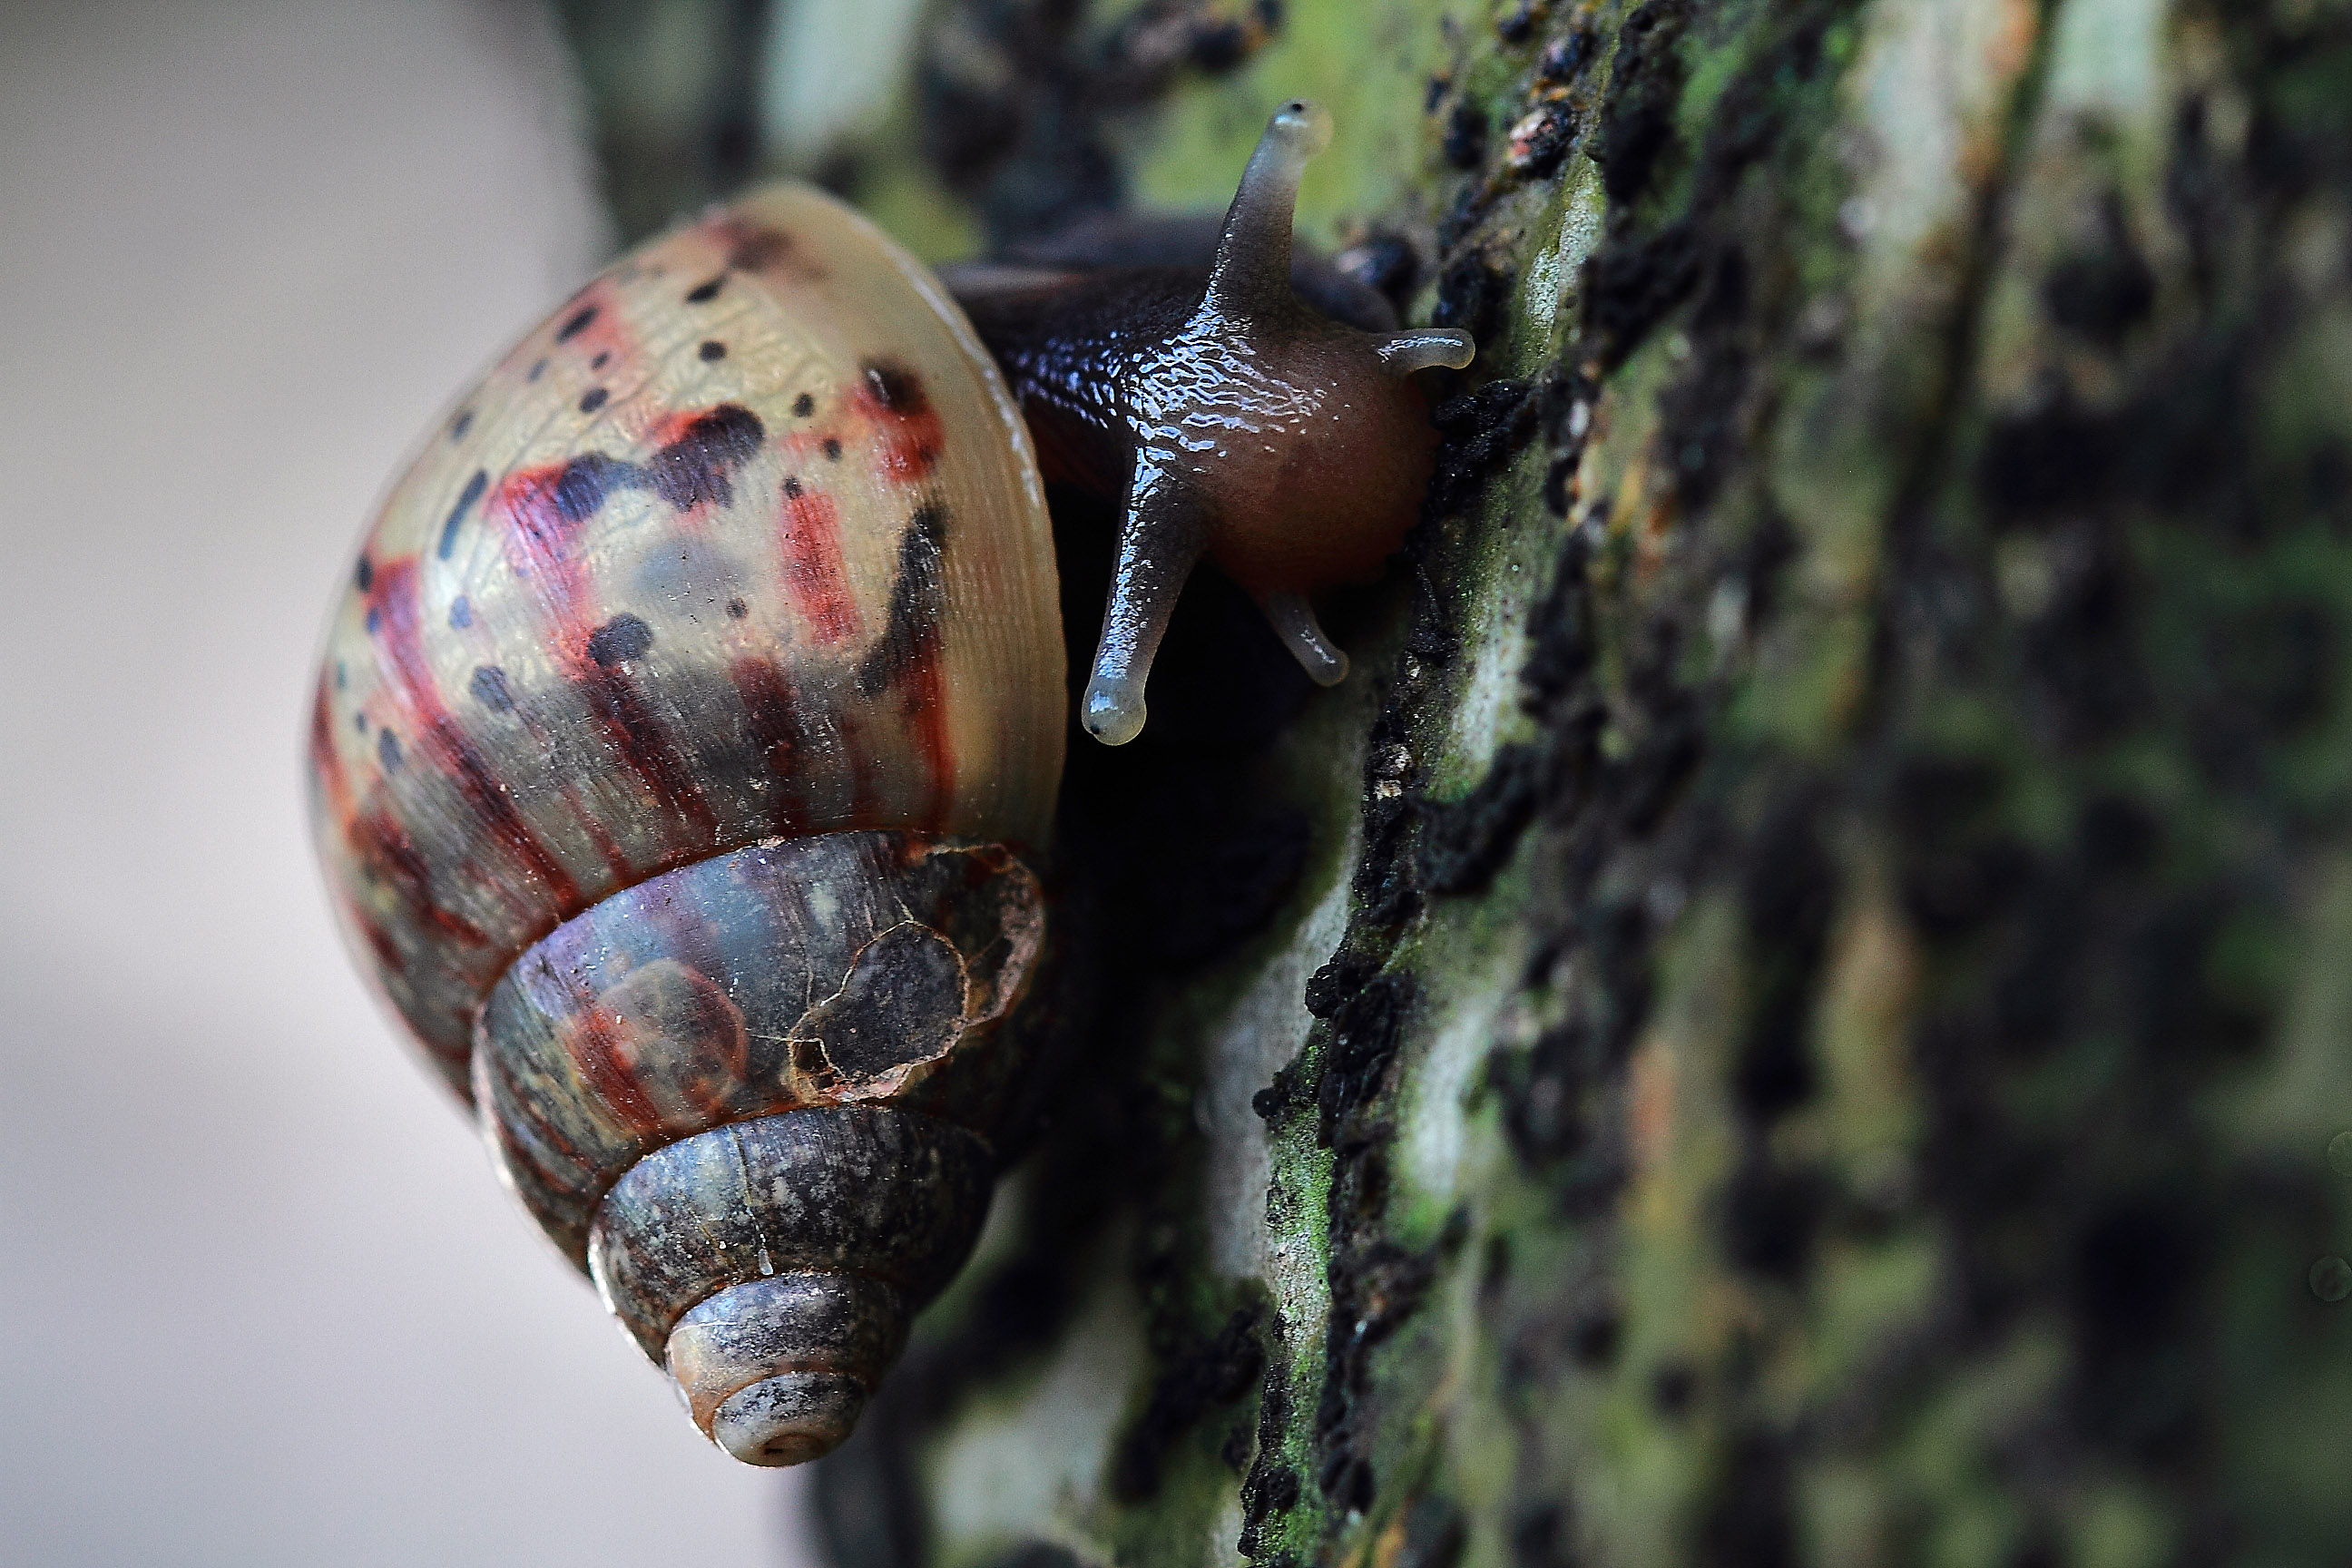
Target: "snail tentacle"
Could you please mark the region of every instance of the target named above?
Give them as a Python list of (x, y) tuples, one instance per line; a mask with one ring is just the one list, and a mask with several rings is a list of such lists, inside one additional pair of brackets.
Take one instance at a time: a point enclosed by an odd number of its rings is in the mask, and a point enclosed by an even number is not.
[(1271, 592), (1259, 595), (1259, 605), (1277, 636), (1318, 686), (1333, 687), (1344, 681), (1350, 665), (1347, 655), (1329, 641), (1320, 626), (1309, 600), (1303, 594)]
[(1375, 350), (1384, 369), (1400, 377), (1428, 368), (1466, 369), (1475, 356), (1475, 343), (1467, 331), (1460, 329), (1424, 329), (1401, 331), (1376, 341)]
[(1293, 299), (1290, 284), (1292, 234), (1297, 195), (1306, 163), (1328, 146), (1333, 132), (1329, 111), (1312, 100), (1297, 99), (1284, 104), (1270, 119), (1246, 166), (1224, 221), (1206, 291), (1205, 307), (1221, 314), (1242, 316), (1262, 315), (1288, 306)]
[(1150, 668), (1181, 590), (1206, 547), (1208, 530), (1202, 507), (1178, 479), (1139, 454), (1120, 531), (1103, 626), (1084, 700), (1082, 721), (1090, 735), (1108, 745), (1125, 744), (1141, 731), (1146, 717), (1145, 691)]

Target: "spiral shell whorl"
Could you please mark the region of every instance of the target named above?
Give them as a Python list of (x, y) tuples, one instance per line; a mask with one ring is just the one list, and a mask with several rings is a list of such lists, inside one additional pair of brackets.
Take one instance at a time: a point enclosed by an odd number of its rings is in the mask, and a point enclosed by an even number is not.
[(1003, 847), (861, 831), (761, 843), (667, 873), (600, 902), (538, 942), (502, 978), (481, 1016), (474, 1058), (476, 1105), (503, 1175), (550, 1235), (592, 1274), (606, 1304), (649, 1357), (667, 1367), (704, 1433), (753, 1464), (796, 1463), (837, 1443), (904, 1341), (908, 1318), (950, 1279), (978, 1236), (994, 1172), (993, 1132), (1027, 1058), (1005, 1027), (1032, 978), (1043, 943), (1043, 895), (1034, 876)]
[(671, 1145), (633, 1166), (601, 1205), (590, 1242), (591, 1270), (608, 1307), (646, 1350), (667, 1366), (698, 1427), (747, 1463), (790, 1464), (816, 1457), (847, 1436), (863, 1404), (903, 1344), (910, 1314), (935, 1295), (968, 1256), (985, 1216), (994, 1169), (993, 1151), (975, 1133), (922, 1114), (855, 1105), (790, 1112), (730, 1125)]

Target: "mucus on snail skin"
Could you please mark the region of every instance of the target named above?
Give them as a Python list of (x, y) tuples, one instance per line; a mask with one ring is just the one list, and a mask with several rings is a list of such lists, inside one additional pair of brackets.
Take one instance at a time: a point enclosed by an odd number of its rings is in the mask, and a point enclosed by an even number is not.
[(1022, 405), (1047, 476), (1124, 498), (1103, 626), (1083, 701), (1082, 722), (1098, 741), (1120, 745), (1143, 729), (1149, 669), (1185, 580), (1204, 556), (1250, 594), (1308, 675), (1323, 686), (1344, 679), (1349, 661), (1319, 627), (1309, 596), (1328, 587), (1372, 580), (1414, 520), (1436, 442), (1413, 372), (1469, 364), (1475, 346), (1459, 329), (1370, 333), (1317, 312), (1292, 290), (1292, 223), (1301, 173), (1332, 135), (1328, 111), (1296, 99), (1274, 113), (1242, 176), (1205, 279), (1183, 268), (975, 275), (955, 291)]

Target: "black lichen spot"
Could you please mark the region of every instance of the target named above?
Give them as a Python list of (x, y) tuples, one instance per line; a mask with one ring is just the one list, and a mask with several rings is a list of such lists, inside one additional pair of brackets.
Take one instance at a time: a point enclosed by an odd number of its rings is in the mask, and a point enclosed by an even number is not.
[(1150, 1498), (1159, 1491), (1163, 1463), (1178, 1439), (1199, 1424), (1209, 1411), (1237, 1400), (1260, 1375), (1264, 1362), (1256, 1332), (1256, 1313), (1245, 1308), (1234, 1313), (1221, 1332), (1170, 1357), (1141, 1417), (1122, 1444), (1114, 1463), (1113, 1489), (1116, 1496), (1131, 1502)]
[(472, 696), (484, 706), (493, 711), (502, 713), (511, 711), (515, 705), (507, 677), (502, 668), (493, 665), (479, 666), (473, 671), (468, 689)]
[(1591, 155), (1601, 169), (1604, 193), (1612, 205), (1628, 205), (1647, 188), (1661, 156), (1675, 140), (1675, 114), (1686, 72), (1676, 45), (1688, 22), (1688, 0), (1650, 0), (1623, 23), (1600, 117), (1600, 132)]
[(590, 369), (594, 370), (601, 370), (609, 363), (611, 355), (609, 351), (601, 351), (590, 361)]
[(379, 731), (378, 753), (382, 767), (387, 773), (396, 772), (402, 764), (404, 759), (401, 746), (395, 734), (389, 728)]
[(822, 449), (827, 460), (837, 461), (842, 455), (842, 447), (839, 439), (828, 437), (824, 441)]
[(583, 415), (593, 414), (608, 401), (609, 394), (604, 387), (595, 387), (584, 394), (578, 403), (579, 411)]
[(586, 329), (594, 320), (598, 313), (598, 308), (593, 305), (583, 308), (566, 321), (555, 334), (555, 342), (567, 342)]
[(648, 649), (654, 638), (650, 626), (635, 616), (624, 612), (593, 631), (587, 639), (586, 652), (597, 665), (608, 668), (639, 658)]
[(448, 433), (451, 441), (461, 440), (469, 432), (475, 417), (473, 410), (466, 409), (458, 412), (452, 420)]
[(461, 630), (469, 627), (472, 622), (469, 597), (461, 595), (453, 599), (448, 615), (448, 623), (452, 628)]
[(469, 478), (444, 523), (436, 549), (436, 558), (446, 561), (451, 558), (458, 528), (467, 513), (484, 493), (488, 485), (487, 471), (478, 468)]
[(716, 297), (720, 290), (725, 279), (722, 274), (710, 279), (688, 291), (684, 298), (686, 302), (698, 304), (707, 302)]
[(1442, 153), (1447, 163), (1459, 170), (1475, 170), (1484, 159), (1489, 127), (1484, 112), (1475, 104), (1465, 100), (1457, 101), (1448, 115), (1442, 142)]
[(2118, 199), (2111, 194), (2102, 206), (2099, 243), (2060, 260), (2044, 281), (2043, 302), (2053, 321), (2107, 350), (2118, 348), (2130, 331), (2149, 316), (2156, 301), (2157, 280), (2154, 272), (2132, 243)]
[(919, 377), (909, 369), (891, 362), (868, 362), (861, 367), (867, 392), (878, 407), (908, 418), (921, 414), (927, 406), (927, 399)]
[(735, 597), (729, 600), (725, 606), (725, 611), (729, 617), (734, 619), (744, 619), (748, 614), (748, 607), (742, 598)]
[(706, 340), (700, 343), (698, 351), (699, 358), (706, 363), (719, 361), (725, 357), (728, 352), (725, 343), (715, 340)]
[(792, 412), (794, 416), (805, 418), (814, 412), (814, 400), (812, 395), (804, 392), (796, 396), (792, 405)]

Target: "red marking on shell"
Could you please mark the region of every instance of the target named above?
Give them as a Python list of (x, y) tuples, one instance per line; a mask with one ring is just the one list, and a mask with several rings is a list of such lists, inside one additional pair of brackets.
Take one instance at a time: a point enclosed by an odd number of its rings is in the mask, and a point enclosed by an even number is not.
[(770, 803), (770, 817), (780, 836), (795, 837), (805, 831), (805, 798), (799, 769), (804, 742), (797, 705), (798, 699), (787, 677), (772, 658), (745, 655), (730, 660), (728, 672), (748, 714), (753, 737), (759, 743), (775, 789)]
[(455, 783), (477, 826), (486, 837), (503, 847), (511, 859), (544, 889), (544, 900), (535, 900), (498, 881), (534, 918), (546, 901), (568, 912), (579, 907), (580, 889), (515, 810), (498, 780), (445, 705), (424, 650), (418, 612), (415, 557), (404, 556), (376, 567), (369, 599), (376, 616), (378, 643), (387, 666), (385, 684), (406, 717), (415, 750)]
[(910, 736), (925, 765), (930, 792), (928, 826), (942, 829), (949, 820), (953, 803), (956, 773), (952, 746), (948, 731), (945, 684), (940, 663), (938, 637), (925, 638), (905, 676), (902, 686)]
[(436, 901), (431, 882), (430, 869), (405, 826), (387, 806), (378, 806), (355, 818), (350, 830), (350, 841), (356, 858), (370, 879), (388, 889), (402, 905), (411, 925), (435, 930), (463, 945), (478, 948), (491, 946), (491, 939), (483, 931)]
[[(590, 453), (563, 462), (515, 471), (499, 482), (493, 509), (509, 523), (505, 533), (509, 563), (534, 584), (555, 650), (574, 689), (604, 731), (617, 758), (687, 829), (690, 847), (707, 850), (717, 839), (717, 819), (695, 780), (692, 764), (656, 716), (630, 675), (592, 658), (590, 641), (596, 630), (585, 566), (577, 549), (581, 533), (615, 485), (638, 483), (641, 469), (617, 459)], [(610, 845), (604, 851), (623, 879), (633, 879), (637, 871)], [(666, 862), (682, 852), (673, 844), (660, 857)]]
[(694, 1130), (725, 1108), (730, 1089), (746, 1076), (743, 1028), (740, 1016), (713, 982), (677, 964), (671, 967), (695, 982), (685, 1018), (663, 1016), (664, 1027), (651, 1028), (599, 1003), (567, 1029), (562, 1047), (584, 1081), (625, 1128), (641, 1138)]
[(820, 645), (830, 646), (858, 636), (861, 621), (850, 589), (840, 549), (838, 509), (827, 494), (795, 479), (786, 481), (781, 521), (781, 540), (784, 561), (784, 584), (797, 614)]
[(881, 476), (893, 483), (908, 484), (925, 479), (936, 466), (946, 440), (941, 419), (908, 373), (896, 373), (905, 380), (892, 382), (894, 396), (876, 392), (877, 374), (868, 372), (868, 384), (860, 386), (852, 398), (854, 411), (873, 431), (875, 469)]
[[(618, 760), (638, 778), (654, 798), (688, 829), (693, 848), (707, 850), (718, 842), (717, 819), (695, 779), (692, 763), (656, 716), (636, 684), (622, 669), (603, 668), (575, 650), (584, 648), (589, 633), (583, 627), (565, 638), (566, 651), (572, 654), (572, 685), (601, 725)], [(679, 852), (674, 845), (662, 856), (665, 862)]]
[(315, 691), (308, 752), (313, 779), (320, 790), (326, 812), (338, 826), (347, 825), (354, 810), (348, 778), (336, 745), (328, 677), (322, 672)]

